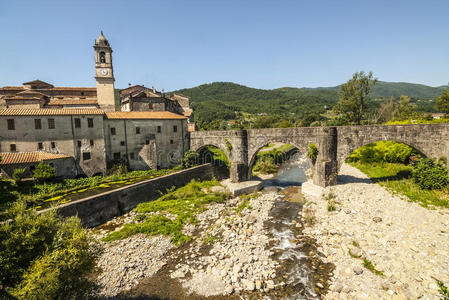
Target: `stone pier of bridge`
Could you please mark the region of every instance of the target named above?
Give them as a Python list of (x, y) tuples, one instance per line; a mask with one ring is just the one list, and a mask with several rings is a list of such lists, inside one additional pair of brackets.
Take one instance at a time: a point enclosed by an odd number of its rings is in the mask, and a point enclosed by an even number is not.
[(379, 141), (394, 141), (406, 144), (420, 152), (423, 156), (435, 158), (448, 157), (449, 151), (449, 124), (418, 124), (416, 125), (384, 125), (362, 126), (318, 127), (286, 128), (277, 128), (219, 131), (202, 131), (192, 132), (190, 136), (190, 150), (199, 151), (209, 145), (217, 147), (225, 153), (230, 161), (230, 177), (232, 182), (239, 182), (251, 179), (252, 175), (252, 168), (258, 151), (270, 143), (281, 143), (290, 144), (298, 148), (300, 153), (307, 153), (312, 143), (318, 148), (318, 154), (316, 160), (310, 162), (312, 173), (312, 179), (314, 184), (324, 187), (336, 184), (339, 167), (353, 151), (365, 145)]

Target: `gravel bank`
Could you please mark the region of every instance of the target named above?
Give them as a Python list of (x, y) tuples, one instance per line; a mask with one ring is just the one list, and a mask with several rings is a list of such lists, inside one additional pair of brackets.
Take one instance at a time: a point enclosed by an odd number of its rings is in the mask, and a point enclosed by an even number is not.
[[(315, 238), (321, 246), (319, 250), (327, 256), (327, 261), (336, 265), (327, 299), (440, 299), (436, 278), (443, 281), (449, 286), (449, 210), (430, 210), (408, 201), (402, 197), (394, 195), (379, 185), (371, 183), (365, 174), (350, 165), (345, 164), (341, 167), (338, 186), (326, 188), (326, 193), (335, 196), (320, 199), (308, 197), (307, 208), (301, 213), (307, 220), (313, 220), (312, 225), (306, 228), (304, 232)], [(376, 275), (364, 266), (363, 258), (371, 262), (375, 269), (383, 272), (383, 275)], [(335, 203), (336, 211), (328, 211), (328, 203)]]

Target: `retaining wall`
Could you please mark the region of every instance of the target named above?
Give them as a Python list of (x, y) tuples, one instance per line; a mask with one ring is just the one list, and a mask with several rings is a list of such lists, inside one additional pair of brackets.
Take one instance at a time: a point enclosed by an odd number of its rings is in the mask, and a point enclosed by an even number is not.
[(56, 207), (59, 214), (65, 217), (77, 215), (85, 227), (92, 227), (100, 225), (115, 217), (121, 216), (134, 208), (140, 203), (154, 200), (160, 197), (162, 193), (173, 186), (180, 187), (188, 183), (193, 179), (206, 180), (210, 180), (214, 177), (221, 180), (224, 177), (222, 171), (211, 164), (206, 164), (145, 181), (140, 182), (86, 198), (78, 200)]

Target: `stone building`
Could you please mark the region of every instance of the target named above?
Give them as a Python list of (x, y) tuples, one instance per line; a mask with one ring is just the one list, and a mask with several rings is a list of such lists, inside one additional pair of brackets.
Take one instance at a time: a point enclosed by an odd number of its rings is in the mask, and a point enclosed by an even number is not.
[[(164, 94), (140, 85), (128, 88), (116, 93), (114, 86), (114, 75), (112, 61), (112, 48), (102, 32), (94, 44), (95, 60), (95, 72), (96, 88), (80, 87), (55, 87), (48, 83), (38, 80), (24, 83), (20, 86), (7, 86), (0, 89), (0, 155), (2, 159), (0, 166), (4, 174), (10, 175), (14, 167), (27, 166), (28, 173), (40, 161), (51, 162), (55, 166), (57, 175), (64, 177), (74, 177), (80, 175), (90, 176), (105, 173), (108, 168), (117, 163), (126, 163), (131, 169), (140, 170), (152, 168), (167, 168), (176, 165), (189, 146), (189, 127), (194, 129), (193, 116), (189, 104), (189, 99), (180, 95), (166, 96)], [(57, 162), (50, 159), (57, 157)], [(121, 103), (117, 107), (116, 100)]]

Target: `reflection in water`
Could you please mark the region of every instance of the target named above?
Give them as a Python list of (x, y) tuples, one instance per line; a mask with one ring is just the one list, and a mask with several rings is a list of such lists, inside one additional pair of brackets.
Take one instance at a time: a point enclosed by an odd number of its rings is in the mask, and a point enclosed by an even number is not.
[(283, 163), (275, 177), (264, 181), (264, 187), (278, 186), (279, 187), (297, 186), (302, 184), (303, 182), (307, 181), (307, 177), (304, 172), (309, 168), (309, 162), (307, 158), (306, 154), (297, 153)]

